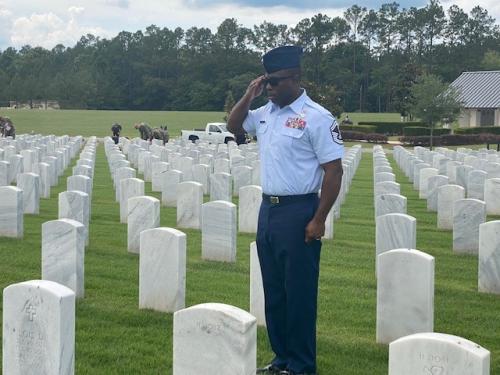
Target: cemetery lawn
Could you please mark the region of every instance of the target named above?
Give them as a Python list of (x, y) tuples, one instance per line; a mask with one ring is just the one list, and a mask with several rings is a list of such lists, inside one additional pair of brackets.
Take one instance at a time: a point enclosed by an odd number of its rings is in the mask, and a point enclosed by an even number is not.
[[(148, 123), (153, 127), (167, 124), (171, 136), (179, 136), (182, 129), (204, 128), (207, 122), (224, 122), (225, 112), (206, 112), (154, 111), (72, 110), (1, 110), (0, 115), (10, 116), (14, 123), (18, 134), (34, 132), (43, 134), (68, 135), (73, 136), (78, 135), (103, 137), (111, 134), (110, 130), (112, 123), (117, 122), (123, 125), (122, 136), (135, 137), (139, 134), (133, 127), (134, 123), (143, 121)], [(360, 121), (401, 121), (398, 113), (349, 113), (349, 117), (356, 123)], [(344, 113), (341, 118), (345, 117)]]
[[(119, 205), (114, 200), (114, 192), (102, 144), (97, 150), (90, 230), (90, 243), (85, 256), (85, 298), (76, 302), (76, 374), (172, 374), (172, 314), (138, 309), (138, 256), (127, 252), (127, 226), (119, 223)], [(388, 374), (388, 346), (375, 344), (376, 309), (375, 250), (375, 230), (373, 200), (372, 153), (364, 153), (346, 201), (341, 209), (341, 219), (335, 223), (335, 239), (323, 241), (320, 281), (318, 321), (318, 370), (321, 375)], [(408, 198), (408, 214), (417, 217), (417, 248), (436, 257), (435, 316), (435, 331), (462, 336), (479, 344), (491, 351), (491, 374), (500, 374), (500, 297), (477, 293), (477, 256), (456, 256), (451, 251), (452, 241), (451, 232), (436, 230), (436, 213), (427, 213), (424, 200), (420, 200), (410, 184), (391, 159), (402, 194)], [(186, 306), (208, 302), (226, 303), (249, 310), (249, 246), (255, 235), (238, 234), (237, 262), (233, 264), (201, 261), (201, 236), (198, 230), (183, 230), (187, 235)], [(56, 189), (52, 188), (50, 200), (41, 200), (40, 216), (25, 215), (25, 234), (23, 240), (0, 238), (0, 287), (27, 280), (40, 278), (40, 235), (42, 222), (57, 219), (57, 194), (66, 189), (66, 177), (72, 172), (70, 167)], [(267, 363), (273, 358), (264, 328), (258, 328), (258, 365)], [(175, 209), (161, 207), (161, 226), (176, 227)], [(151, 184), (146, 182), (146, 194), (159, 197), (159, 193), (151, 193)]]

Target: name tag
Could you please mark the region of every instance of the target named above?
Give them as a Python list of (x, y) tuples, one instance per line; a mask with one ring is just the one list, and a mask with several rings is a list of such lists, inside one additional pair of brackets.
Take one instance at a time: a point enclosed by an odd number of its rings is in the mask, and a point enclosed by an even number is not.
[(285, 124), (286, 127), (295, 129), (304, 130), (307, 124), (305, 120), (299, 117), (295, 117), (293, 118), (288, 118)]

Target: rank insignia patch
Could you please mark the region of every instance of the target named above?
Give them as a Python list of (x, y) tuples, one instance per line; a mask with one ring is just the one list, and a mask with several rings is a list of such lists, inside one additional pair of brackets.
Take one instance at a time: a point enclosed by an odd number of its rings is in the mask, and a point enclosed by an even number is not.
[(336, 120), (334, 120), (330, 126), (330, 130), (332, 137), (333, 141), (338, 144), (343, 144), (343, 140), (341, 135), (339, 126)]
[(307, 124), (305, 120), (299, 117), (295, 117), (297, 118), (288, 118), (285, 124), (286, 127), (295, 129), (304, 130)]

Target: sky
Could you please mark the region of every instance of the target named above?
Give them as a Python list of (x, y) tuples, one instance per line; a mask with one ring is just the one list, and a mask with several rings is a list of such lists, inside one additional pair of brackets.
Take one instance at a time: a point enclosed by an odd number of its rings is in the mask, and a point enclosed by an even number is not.
[[(354, 4), (377, 10), (382, 3), (391, 1), (373, 0), (294, 0), (283, 1), (271, 0), (84, 0), (0, 0), (0, 51), (10, 47), (20, 48), (24, 45), (39, 46), (50, 49), (58, 44), (72, 46), (84, 35), (89, 33), (102, 38), (112, 38), (123, 30), (133, 32), (144, 29), (151, 24), (172, 29), (180, 26), (185, 30), (193, 26), (208, 27), (214, 31), (225, 18), (236, 18), (240, 24), (250, 28), (265, 21), (293, 26), (302, 19), (321, 13), (326, 14), (331, 17), (342, 15), (345, 9)], [(442, 5), (446, 9), (454, 3), (468, 12), (473, 6), (479, 5), (486, 9), (500, 23), (500, 0), (441, 0)], [(400, 6), (407, 8), (412, 6), (419, 7), (425, 6), (426, 0), (400, 0)]]

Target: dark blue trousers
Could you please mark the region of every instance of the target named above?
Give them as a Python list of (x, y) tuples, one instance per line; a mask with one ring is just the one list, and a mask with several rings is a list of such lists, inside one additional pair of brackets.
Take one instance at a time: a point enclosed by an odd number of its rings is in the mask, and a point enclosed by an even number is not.
[(305, 227), (314, 215), (318, 205), (318, 195), (313, 195), (304, 200), (273, 204), (264, 199), (259, 212), (257, 239), (257, 245), (264, 287), (266, 321), (269, 339), (275, 356), (272, 364), (299, 373), (316, 373), (316, 327), (318, 282), (321, 241), (317, 240), (305, 244)]

